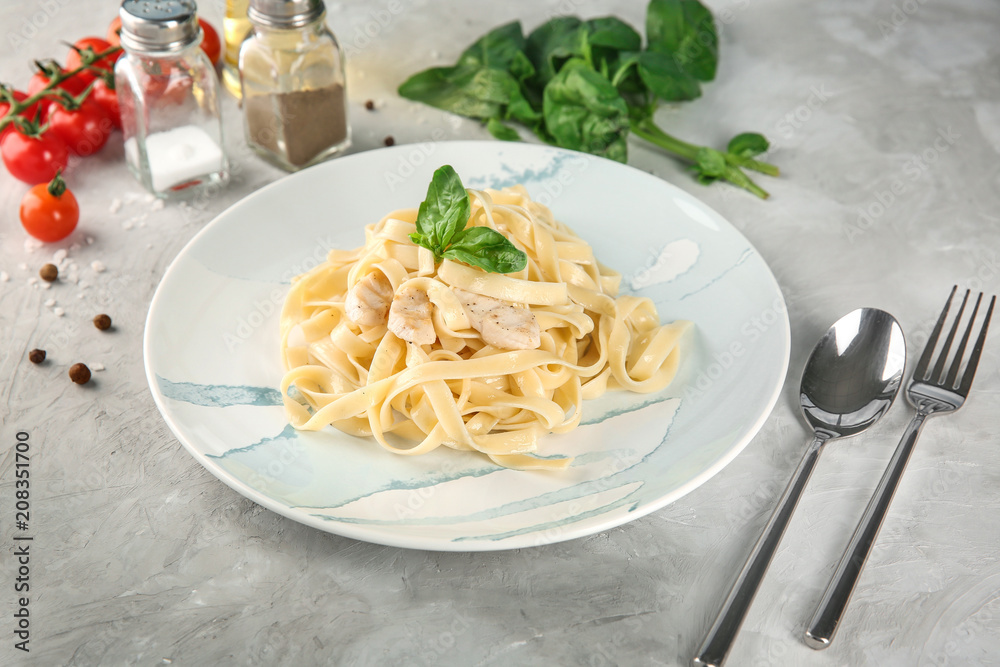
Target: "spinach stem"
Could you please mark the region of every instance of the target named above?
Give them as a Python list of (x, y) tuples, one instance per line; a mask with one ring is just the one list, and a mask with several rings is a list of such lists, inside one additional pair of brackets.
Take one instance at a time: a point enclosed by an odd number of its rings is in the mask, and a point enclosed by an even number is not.
[[(690, 162), (697, 162), (697, 154), (700, 147), (683, 141), (666, 133), (650, 119), (631, 121), (631, 130), (637, 136), (653, 144)], [(722, 177), (731, 183), (746, 190), (763, 199), (767, 199), (770, 195), (750, 179), (739, 167), (744, 167), (755, 170), (768, 175), (778, 176), (778, 170), (776, 166), (723, 152), (728, 165)]]

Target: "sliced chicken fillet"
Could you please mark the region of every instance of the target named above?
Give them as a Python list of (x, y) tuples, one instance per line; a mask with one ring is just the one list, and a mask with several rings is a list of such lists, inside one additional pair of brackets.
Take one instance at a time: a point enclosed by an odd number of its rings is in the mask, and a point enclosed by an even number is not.
[(360, 325), (375, 326), (386, 323), (393, 297), (392, 285), (382, 272), (377, 270), (370, 273), (356, 283), (354, 287), (349, 291), (345, 301), (345, 312), (348, 318)]
[(432, 319), (432, 305), (425, 291), (412, 287), (401, 287), (392, 300), (388, 318), (388, 329), (401, 339), (421, 345), (434, 343), (437, 338)]
[(540, 330), (537, 320), (530, 310), (493, 298), (454, 288), (454, 292), (465, 309), (470, 323), (474, 329), (480, 332), (485, 342), (495, 347), (514, 350), (519, 349), (537, 349), (540, 345)]

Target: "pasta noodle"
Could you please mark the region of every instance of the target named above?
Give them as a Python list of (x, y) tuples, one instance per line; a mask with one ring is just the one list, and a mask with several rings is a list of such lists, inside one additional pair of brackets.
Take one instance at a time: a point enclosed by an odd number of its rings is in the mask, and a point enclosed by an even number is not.
[[(536, 456), (540, 436), (549, 433), (567, 433), (580, 423), (583, 401), (617, 389), (647, 393), (664, 389), (674, 377), (680, 359), (679, 339), (690, 323), (661, 324), (651, 299), (618, 294), (621, 275), (597, 262), (590, 246), (520, 187), (468, 192), (472, 201), (468, 226), (488, 226), (502, 233), (529, 257), (524, 271), (497, 275), (447, 258), (436, 264), (433, 252), (411, 242), (417, 210), (397, 210), (365, 229), (365, 245), (350, 251), (332, 250), (326, 262), (296, 279), (289, 293), (281, 315), (281, 348), (286, 373), (280, 385), (289, 422), (297, 429), (318, 430), (330, 425), (348, 434), (373, 437), (382, 447), (397, 454), (418, 455), (442, 446), (481, 452), (501, 466), (523, 469), (567, 467), (572, 458)], [(401, 295), (414, 296), (414, 312), (428, 313), (435, 342), (420, 345), (397, 336), (405, 310), (383, 322), (390, 289), (395, 310)], [(504, 320), (494, 327), (491, 344), (484, 319), (512, 317), (527, 332), (515, 341)], [(485, 318), (469, 301), (487, 308)]]

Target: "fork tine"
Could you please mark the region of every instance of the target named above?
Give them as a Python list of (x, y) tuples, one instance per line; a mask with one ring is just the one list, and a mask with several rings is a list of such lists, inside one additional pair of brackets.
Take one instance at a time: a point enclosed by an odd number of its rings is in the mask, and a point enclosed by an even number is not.
[(913, 373), (913, 377), (920, 380), (925, 380), (928, 367), (951, 304), (951, 302), (957, 289), (955, 284), (941, 314), (925, 346), (921, 356)]
[(956, 383), (958, 372), (961, 366), (965, 350), (971, 334), (982, 299), (984, 293), (980, 292), (978, 296), (968, 323), (955, 355), (954, 360), (949, 370), (947, 378), (945, 382), (945, 386), (952, 389), (957, 387)]
[(967, 396), (972, 384), (987, 334), (988, 328), (996, 300), (996, 296), (992, 296), (987, 312), (985, 316), (982, 328), (975, 344), (958, 391), (962, 396)]
[(933, 382), (940, 382), (943, 378), (943, 371), (948, 358), (950, 349), (962, 318), (962, 316), (971, 291), (967, 289), (956, 317), (941, 350), (930, 379)]

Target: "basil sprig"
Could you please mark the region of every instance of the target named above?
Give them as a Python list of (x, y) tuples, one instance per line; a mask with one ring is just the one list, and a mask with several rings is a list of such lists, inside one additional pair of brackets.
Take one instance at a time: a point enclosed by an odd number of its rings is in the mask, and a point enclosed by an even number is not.
[(498, 139), (516, 141), (520, 136), (513, 125), (526, 127), (546, 143), (626, 162), (629, 134), (645, 140), (691, 164), (691, 170), (702, 184), (722, 179), (764, 198), (769, 195), (749, 178), (744, 169), (777, 177), (778, 168), (757, 158), (770, 148), (765, 137), (755, 133), (738, 134), (725, 150), (691, 144), (667, 134), (653, 120), (658, 105), (693, 100), (701, 95), (701, 85), (714, 79), (718, 64), (718, 36), (713, 15), (699, 0), (650, 0), (647, 6), (644, 49), (640, 32), (613, 16), (584, 20), (571, 16), (557, 16), (525, 35), (519, 22), (507, 23), (487, 33), (463, 52), (454, 66), (432, 68), (413, 75), (398, 88), (403, 97), (484, 122), (489, 132)]
[(465, 227), (471, 213), (471, 203), (467, 192), (455, 170), (448, 164), (435, 171), (425, 199), (420, 205), (416, 221), (417, 232), (409, 236), (413, 242), (432, 251), (437, 262), (445, 258), (460, 261), (493, 273), (511, 273), (525, 269), (528, 257), (502, 234), (489, 227)]

